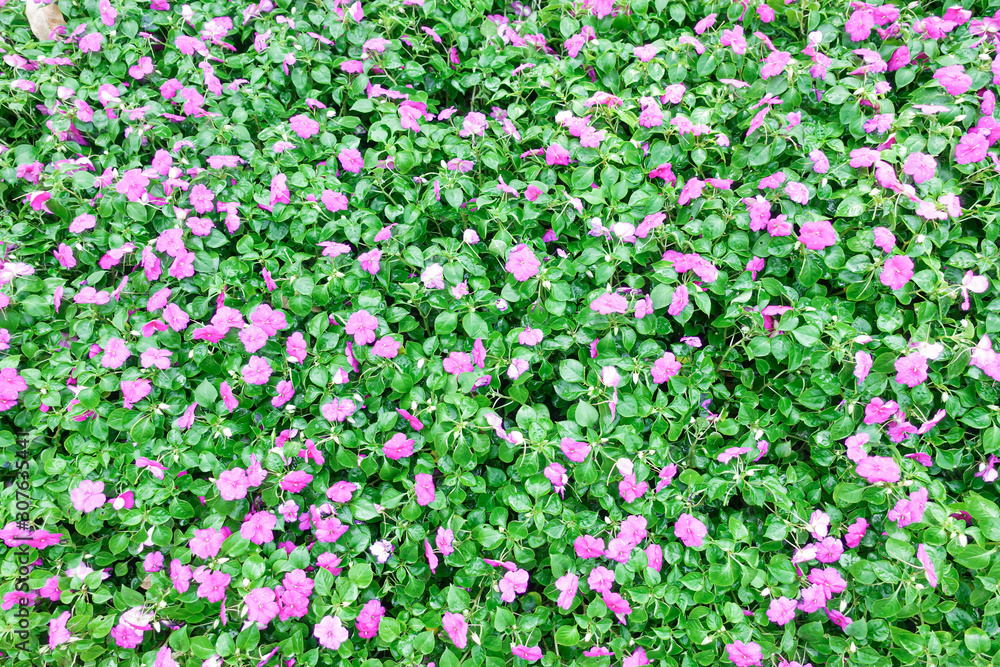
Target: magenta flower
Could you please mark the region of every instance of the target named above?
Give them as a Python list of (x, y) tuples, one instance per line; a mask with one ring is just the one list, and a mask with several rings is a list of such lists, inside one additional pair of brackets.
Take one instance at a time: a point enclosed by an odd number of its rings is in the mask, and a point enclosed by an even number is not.
[(938, 582), (938, 578), (936, 572), (935, 567), (928, 554), (925, 545), (921, 543), (917, 547), (916, 551), (918, 560), (923, 568), (928, 582), (932, 588), (936, 588)]
[(459, 613), (445, 612), (442, 618), (442, 626), (457, 649), (463, 650), (467, 648), (469, 626), (463, 615)]
[(105, 487), (104, 482), (96, 482), (88, 480), (84, 480), (74, 489), (70, 493), (70, 499), (75, 509), (85, 514), (90, 513), (105, 503), (107, 499), (103, 492)]
[(919, 352), (914, 352), (909, 355), (896, 360), (894, 365), (897, 372), (896, 381), (912, 389), (922, 383), (927, 379), (928, 364), (926, 357)]
[(340, 646), (348, 640), (349, 634), (348, 630), (344, 628), (340, 617), (327, 615), (322, 618), (314, 627), (313, 634), (316, 638), (321, 646), (335, 651), (339, 650)]
[(888, 457), (872, 456), (868, 456), (860, 461), (856, 467), (856, 473), (860, 476), (865, 478), (870, 484), (881, 483), (894, 483), (900, 481), (900, 469), (893, 459)]
[(571, 438), (563, 437), (560, 442), (560, 447), (563, 454), (572, 461), (579, 463), (584, 462), (591, 450), (590, 445), (584, 442), (576, 441)]
[(356, 627), (361, 638), (368, 639), (372, 638), (377, 634), (381, 619), (385, 616), (386, 610), (378, 599), (368, 601), (359, 613), (355, 621)]
[(242, 376), (245, 382), (254, 385), (262, 385), (267, 383), (273, 371), (270, 362), (265, 358), (253, 355), (247, 364), (242, 367)]
[(519, 244), (512, 251), (505, 266), (506, 271), (514, 276), (517, 281), (523, 282), (537, 275), (541, 266), (541, 262), (530, 248), (524, 244)]
[(813, 250), (821, 250), (836, 243), (837, 237), (832, 225), (829, 220), (808, 222), (801, 225), (800, 232), (798, 239), (807, 248)]
[(605, 545), (603, 540), (589, 535), (583, 535), (576, 538), (574, 542), (574, 549), (578, 557), (585, 559), (603, 557), (605, 550)]
[(616, 293), (606, 293), (599, 296), (591, 302), (590, 307), (593, 311), (603, 315), (608, 315), (614, 313), (625, 314), (628, 310), (628, 302), (624, 297)]
[(914, 263), (912, 259), (904, 255), (896, 255), (889, 258), (886, 262), (880, 276), (880, 282), (894, 290), (902, 289), (909, 281), (913, 276)]
[(579, 577), (571, 573), (567, 573), (556, 580), (555, 585), (556, 589), (560, 591), (557, 601), (557, 606), (565, 610), (569, 610), (578, 591)]
[(320, 130), (320, 126), (318, 122), (302, 114), (298, 114), (289, 118), (289, 124), (293, 132), (303, 139), (308, 139), (318, 134)]
[(560, 165), (564, 166), (568, 166), (570, 157), (567, 149), (560, 145), (553, 143), (547, 147), (545, 152), (546, 164), (550, 166), (556, 166)]
[(262, 511), (251, 515), (241, 526), (240, 531), (241, 536), (253, 543), (259, 545), (272, 542), (274, 539), (273, 530), (277, 523), (277, 517), (272, 513), (268, 511)]
[(337, 156), (343, 168), (347, 171), (356, 174), (360, 174), (365, 162), (360, 152), (355, 148), (343, 148)]
[(986, 158), (988, 149), (990, 145), (988, 140), (980, 134), (972, 132), (962, 136), (955, 150), (956, 162), (959, 164), (970, 164), (979, 162)]
[(701, 547), (708, 532), (706, 527), (700, 520), (689, 514), (684, 513), (680, 515), (674, 527), (674, 533), (677, 538), (681, 540), (684, 545), (690, 547)]
[(769, 607), (766, 613), (769, 620), (780, 626), (786, 625), (794, 620), (796, 609), (796, 601), (782, 596), (783, 597), (773, 598), (770, 602)]
[(529, 647), (525, 645), (516, 644), (511, 644), (511, 650), (514, 655), (523, 659), (529, 662), (534, 662), (540, 660), (544, 654), (539, 646)]
[(734, 642), (726, 645), (726, 649), (729, 659), (738, 667), (744, 667), (761, 666), (763, 657), (761, 646), (754, 642), (744, 643), (738, 640), (734, 640)]
[(443, 361), (443, 365), (445, 372), (456, 376), (466, 372), (473, 372), (473, 367), (472, 358), (467, 353), (461, 352), (451, 352)]
[(411, 456), (413, 454), (414, 440), (407, 438), (403, 433), (395, 433), (383, 447), (383, 453), (388, 459), (397, 460)]
[(379, 324), (377, 318), (369, 313), (365, 310), (360, 310), (351, 314), (345, 326), (345, 333), (354, 336), (354, 342), (360, 345), (366, 345), (376, 340), (376, 334)]
[(430, 504), (435, 500), (436, 494), (432, 475), (425, 473), (417, 473), (415, 476), (415, 489), (418, 505), (422, 506), (426, 506)]

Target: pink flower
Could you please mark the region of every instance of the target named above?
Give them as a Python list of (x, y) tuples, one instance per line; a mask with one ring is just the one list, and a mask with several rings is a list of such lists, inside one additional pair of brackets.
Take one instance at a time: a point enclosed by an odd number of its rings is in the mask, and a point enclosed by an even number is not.
[(594, 558), (598, 558), (604, 555), (605, 544), (603, 540), (589, 535), (583, 535), (576, 538), (574, 542), (574, 549), (578, 557), (585, 559)]
[(442, 626), (457, 649), (463, 650), (467, 648), (468, 632), (469, 626), (463, 615), (459, 613), (445, 612), (442, 619)]
[(914, 352), (895, 361), (895, 368), (897, 372), (896, 381), (912, 389), (924, 382), (927, 378), (928, 363), (926, 357), (919, 352)]
[(435, 540), (435, 544), (442, 555), (446, 557), (455, 552), (453, 544), (454, 538), (454, 532), (441, 526), (437, 529), (437, 534)]
[(734, 640), (734, 642), (726, 645), (726, 649), (729, 659), (738, 667), (745, 667), (758, 666), (762, 665), (763, 654), (760, 646), (754, 642), (744, 643), (738, 640)]
[(971, 86), (973, 82), (972, 78), (965, 73), (965, 69), (963, 65), (957, 64), (937, 68), (932, 79), (939, 81), (948, 93), (957, 96), (966, 92)]
[(560, 145), (554, 143), (549, 145), (545, 152), (546, 164), (550, 166), (556, 166), (560, 165), (567, 166), (569, 165), (569, 153), (567, 149)]
[(49, 630), (48, 628), (49, 640), (48, 644), (50, 650), (54, 650), (59, 646), (69, 641), (71, 637), (71, 634), (66, 627), (68, 621), (72, 615), (70, 611), (64, 611), (57, 617), (53, 617), (49, 622)]
[(273, 531), (277, 523), (277, 517), (272, 513), (268, 511), (262, 511), (251, 515), (241, 526), (240, 531), (241, 536), (257, 545), (273, 542), (274, 538)]
[(612, 611), (620, 622), (624, 623), (626, 617), (630, 614), (632, 610), (628, 602), (624, 597), (617, 593), (608, 591), (602, 594), (601, 598), (610, 611)]
[(133, 381), (121, 381), (120, 384), (124, 399), (124, 409), (131, 409), (133, 405), (143, 399), (150, 394), (152, 383), (148, 380), (138, 379)]
[(345, 326), (345, 333), (354, 336), (354, 342), (360, 345), (365, 345), (376, 341), (376, 334), (379, 324), (377, 318), (369, 313), (365, 310), (360, 310), (351, 314)]
[(529, 577), (529, 573), (521, 568), (515, 570), (506, 572), (498, 584), (501, 594), (501, 600), (505, 602), (513, 602), (517, 596), (526, 593)]
[(611, 591), (615, 580), (614, 572), (602, 566), (598, 566), (593, 569), (588, 577), (587, 583), (590, 588), (596, 592), (604, 594)]
[(798, 239), (807, 248), (813, 250), (821, 250), (835, 244), (837, 239), (832, 224), (827, 220), (819, 221), (807, 222), (801, 225), (800, 232)]
[(622, 499), (627, 503), (633, 502), (644, 495), (649, 487), (647, 482), (638, 482), (635, 476), (631, 475), (625, 475), (623, 480), (619, 482), (619, 493)]
[(829, 170), (830, 164), (826, 155), (820, 149), (814, 149), (809, 153), (809, 157), (813, 164), (813, 169), (815, 173), (827, 173)]
[(338, 158), (343, 168), (347, 171), (352, 173), (359, 174), (364, 165), (364, 160), (359, 151), (354, 148), (344, 148), (339, 153)]
[(247, 364), (242, 367), (242, 377), (246, 383), (256, 385), (263, 385), (267, 383), (273, 371), (270, 362), (265, 358), (253, 355)]
[(541, 330), (533, 329), (529, 326), (524, 329), (526, 330), (518, 334), (518, 340), (519, 344), (529, 346), (533, 346), (543, 341), (544, 335)]
[(422, 506), (426, 506), (432, 503), (435, 499), (436, 493), (432, 475), (425, 473), (419, 473), (415, 475), (415, 489), (418, 505)]
[(232, 391), (227, 381), (223, 381), (220, 385), (220, 393), (223, 399), (225, 407), (231, 412), (238, 407), (239, 403)]
[(894, 483), (900, 481), (900, 469), (893, 459), (888, 457), (870, 456), (861, 460), (856, 467), (856, 473), (860, 476), (865, 478), (870, 484), (881, 483)]
[(103, 492), (105, 487), (104, 482), (96, 482), (88, 480), (84, 480), (74, 489), (70, 493), (70, 498), (75, 509), (85, 514), (90, 513), (105, 503), (107, 499)]
[(529, 647), (525, 645), (517, 645), (511, 644), (511, 651), (515, 656), (520, 657), (529, 662), (534, 662), (540, 660), (544, 654), (539, 646)]
[(566, 473), (566, 469), (559, 463), (551, 463), (544, 469), (543, 473), (553, 486), (554, 490), (559, 493), (560, 497), (564, 497), (565, 488), (568, 482), (568, 477)]
[(864, 382), (872, 367), (873, 363), (873, 358), (869, 353), (862, 351), (855, 352), (855, 365), (854, 374), (858, 381), (860, 383)]
[(690, 547), (701, 547), (707, 534), (707, 528), (700, 520), (689, 514), (684, 513), (680, 515), (674, 527), (674, 533), (677, 538), (681, 540), (684, 545)]
[(308, 139), (319, 133), (320, 126), (318, 122), (302, 114), (298, 114), (289, 118), (289, 124), (292, 130), (301, 138)]
[(681, 365), (676, 359), (675, 355), (670, 352), (665, 352), (663, 356), (657, 359), (653, 364), (651, 370), (651, 374), (653, 381), (659, 384), (667, 381), (679, 373), (681, 369)]
[(223, 531), (212, 528), (206, 529), (194, 529), (194, 536), (189, 542), (189, 548), (194, 555), (200, 558), (207, 560), (217, 556), (225, 539), (227, 538), (227, 533)]
[(466, 372), (473, 372), (473, 366), (472, 359), (467, 353), (461, 352), (451, 352), (448, 357), (443, 360), (443, 365), (445, 372), (456, 376)]
[(566, 573), (555, 581), (555, 588), (561, 592), (557, 599), (557, 606), (565, 610), (569, 610), (578, 591), (579, 577), (571, 573)]
[(624, 297), (616, 293), (606, 293), (599, 296), (591, 302), (590, 306), (591, 310), (600, 314), (605, 315), (615, 313), (626, 314), (628, 309), (628, 302)]
[(101, 361), (101, 365), (106, 368), (116, 369), (122, 366), (131, 355), (126, 345), (124, 340), (117, 338), (110, 338), (105, 348), (104, 354)]
[(863, 446), (870, 440), (870, 436), (864, 432), (848, 437), (845, 442), (847, 457), (853, 462), (858, 463), (868, 455)]
[(413, 454), (414, 440), (407, 438), (403, 433), (395, 433), (383, 447), (383, 454), (388, 458), (395, 460), (408, 457)]
[(245, 471), (243, 468), (236, 468), (222, 472), (216, 481), (216, 485), (223, 499), (229, 501), (242, 499), (246, 497), (250, 484)]
[(782, 596), (771, 600), (766, 614), (769, 620), (780, 626), (786, 625), (794, 620), (796, 609), (796, 601)]
[(892, 509), (887, 514), (886, 518), (890, 521), (896, 522), (901, 528), (911, 524), (922, 522), (929, 496), (926, 487), (922, 487), (911, 493), (908, 498), (900, 499)]
[(880, 282), (894, 290), (902, 289), (909, 281), (913, 277), (914, 261), (905, 255), (896, 255), (889, 258), (886, 262), (880, 276)]
[(314, 627), (313, 634), (317, 639), (320, 645), (331, 650), (338, 651), (341, 645), (348, 640), (349, 634), (348, 630), (344, 628), (340, 617), (327, 615), (322, 618)]
[(979, 162), (986, 158), (988, 149), (990, 145), (987, 139), (980, 134), (970, 133), (962, 136), (955, 150), (956, 162), (959, 164), (970, 164)]
[(681, 284), (674, 290), (670, 304), (668, 308), (668, 315), (675, 316), (679, 315), (689, 303), (689, 298), (687, 286), (685, 284)]
[(584, 462), (592, 449), (587, 443), (573, 440), (573, 438), (563, 437), (560, 442), (560, 447), (563, 454), (572, 461), (579, 463)]
[(384, 336), (373, 345), (371, 352), (372, 356), (391, 359), (397, 357), (401, 347), (401, 343), (391, 336)]
[(72, 248), (64, 243), (60, 243), (57, 250), (53, 251), (53, 254), (63, 268), (73, 268), (76, 266), (77, 262), (73, 254)]
[(909, 155), (906, 160), (903, 167), (903, 172), (912, 177), (915, 183), (919, 184), (934, 178), (936, 169), (936, 162), (934, 158), (927, 154), (919, 152), (914, 152)]
[(932, 588), (936, 588), (938, 582), (938, 578), (936, 572), (935, 567), (928, 554), (925, 545), (921, 543), (922, 544), (918, 544), (916, 552), (918, 560), (923, 568), (927, 579)]
[(845, 535), (844, 539), (848, 547), (852, 548), (856, 548), (864, 537), (868, 527), (868, 522), (863, 518), (858, 518), (855, 523), (849, 527)]
[(512, 274), (517, 281), (523, 282), (537, 275), (542, 264), (531, 249), (524, 244), (518, 244), (511, 253), (505, 267), (506, 271)]

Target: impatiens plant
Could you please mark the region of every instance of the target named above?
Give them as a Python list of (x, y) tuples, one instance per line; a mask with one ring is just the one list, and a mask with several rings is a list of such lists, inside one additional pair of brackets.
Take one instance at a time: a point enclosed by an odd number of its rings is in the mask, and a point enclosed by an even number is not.
[(1, 652), (8, 664), (155, 667), (403, 666), (760, 667), (937, 665), (984, 667), (998, 658), (1000, 379), (998, 264), (1000, 13), (994, 3), (825, 3), (812, 0), (561, 0), (531, 4), (437, 0), (59, 3), (66, 20), (39, 43), (13, 0), (0, 13), (0, 462), (4, 467)]

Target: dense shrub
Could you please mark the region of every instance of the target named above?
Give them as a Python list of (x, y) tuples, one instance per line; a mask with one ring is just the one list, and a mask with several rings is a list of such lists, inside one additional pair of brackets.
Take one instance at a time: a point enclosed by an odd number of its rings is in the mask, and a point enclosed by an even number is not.
[(1000, 16), (995, 7), (770, 1), (766, 4), (653, 0), (497, 4), (424, 0), (357, 2), (64, 2), (65, 34), (39, 44), (14, 0), (1, 12), (4, 79), (0, 109), (0, 286), (0, 440), (8, 483), (3, 493), (3, 650), (12, 665), (425, 665), (451, 666), (554, 665), (987, 665), (997, 654), (1000, 517), (996, 495), (999, 301), (992, 283), (998, 259), (996, 83), (1000, 82)]

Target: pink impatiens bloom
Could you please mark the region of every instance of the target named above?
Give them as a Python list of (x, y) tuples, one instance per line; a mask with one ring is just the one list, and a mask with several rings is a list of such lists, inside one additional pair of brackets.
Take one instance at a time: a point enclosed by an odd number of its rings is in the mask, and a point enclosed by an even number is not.
[(534, 662), (540, 660), (543, 656), (542, 649), (538, 646), (529, 647), (525, 645), (516, 644), (518, 645), (511, 644), (511, 650), (514, 655), (523, 659), (529, 662)]
[(909, 281), (913, 276), (914, 263), (912, 259), (904, 255), (895, 255), (886, 260), (883, 270), (880, 275), (880, 282), (894, 290), (902, 289)]
[(360, 310), (351, 314), (345, 326), (345, 333), (354, 336), (354, 342), (360, 345), (366, 345), (376, 340), (376, 334), (379, 324), (377, 318), (364, 310)]
[(923, 568), (927, 579), (932, 588), (936, 588), (938, 583), (938, 579), (934, 565), (930, 558), (925, 545), (921, 543), (922, 544), (918, 544), (916, 552), (918, 560)]
[(870, 484), (881, 483), (894, 483), (899, 481), (900, 477), (900, 469), (893, 459), (889, 457), (869, 456), (860, 461), (856, 467), (856, 473), (860, 476), (865, 478)]
[(524, 244), (520, 244), (515, 247), (511, 253), (505, 266), (506, 271), (514, 276), (517, 281), (523, 282), (537, 275), (541, 266), (541, 262), (530, 248)]
[(560, 442), (560, 448), (563, 454), (573, 462), (581, 463), (585, 461), (592, 448), (588, 443), (577, 441), (567, 437), (563, 437)]
[(578, 557), (586, 559), (593, 558), (598, 558), (604, 555), (605, 549), (605, 545), (603, 540), (589, 535), (584, 535), (576, 538), (574, 542), (574, 549)]
[(897, 374), (895, 379), (899, 383), (911, 388), (918, 386), (926, 380), (928, 367), (927, 358), (919, 352), (914, 352), (909, 355), (896, 360), (895, 367)]
[(957, 64), (937, 68), (932, 79), (939, 81), (948, 93), (954, 96), (960, 95), (968, 91), (972, 85), (973, 81), (971, 77), (965, 73), (965, 69), (963, 65)]
[(506, 572), (498, 584), (501, 594), (501, 600), (505, 602), (513, 602), (517, 595), (523, 594), (527, 591), (527, 587), (529, 580), (529, 574), (526, 570), (520, 569)]
[(272, 367), (269, 361), (265, 358), (253, 355), (247, 364), (242, 367), (242, 377), (248, 384), (257, 385), (263, 385), (267, 383), (273, 371)]
[(70, 493), (70, 499), (75, 509), (85, 514), (90, 513), (105, 503), (107, 499), (103, 492), (105, 487), (104, 482), (96, 482), (88, 480), (84, 480), (74, 489)]
[(796, 609), (796, 601), (785, 597), (778, 597), (771, 600), (766, 614), (769, 620), (780, 626), (786, 625), (794, 620)]
[(358, 150), (354, 148), (345, 148), (339, 152), (338, 158), (342, 166), (346, 171), (357, 174), (360, 174), (364, 164), (363, 158)]
[(628, 307), (628, 302), (624, 297), (616, 293), (606, 293), (597, 297), (590, 305), (591, 310), (600, 314), (605, 315), (616, 313), (623, 314), (627, 313)]
[(442, 626), (457, 649), (464, 650), (467, 646), (469, 626), (464, 616), (459, 613), (445, 612), (442, 618)]
[(830, 221), (828, 220), (808, 222), (801, 225), (800, 233), (798, 239), (807, 248), (813, 250), (821, 250), (835, 244), (837, 239), (836, 234)]
[(395, 433), (383, 447), (383, 452), (388, 459), (397, 460), (408, 457), (413, 454), (414, 440), (407, 438), (403, 433)]
[(427, 506), (433, 502), (436, 494), (432, 475), (425, 473), (419, 473), (415, 475), (415, 489), (418, 505), (423, 506)]
[(557, 601), (557, 606), (565, 610), (569, 610), (578, 591), (579, 577), (571, 573), (567, 573), (556, 580), (555, 585), (556, 589), (560, 591)]
[(700, 520), (689, 514), (684, 513), (680, 515), (674, 527), (674, 534), (685, 546), (692, 547), (701, 547), (707, 534), (707, 528)]
[(738, 667), (744, 667), (761, 666), (763, 657), (761, 646), (754, 642), (744, 643), (738, 640), (734, 640), (734, 642), (726, 645), (726, 649), (729, 659)]
[(935, 159), (930, 155), (919, 152), (915, 152), (908, 155), (903, 167), (903, 172), (912, 177), (915, 183), (920, 184), (934, 178), (937, 165)]
[(343, 643), (348, 640), (349, 634), (339, 617), (326, 615), (314, 627), (313, 634), (317, 639), (320, 645), (325, 648), (337, 651)]
[(101, 361), (101, 365), (106, 368), (116, 369), (122, 366), (132, 353), (127, 348), (124, 340), (117, 338), (110, 338), (107, 343), (104, 350), (104, 354)]
[(970, 164), (979, 162), (986, 158), (988, 149), (990, 145), (986, 137), (977, 133), (974, 132), (963, 135), (955, 149), (956, 162), (959, 164)]

